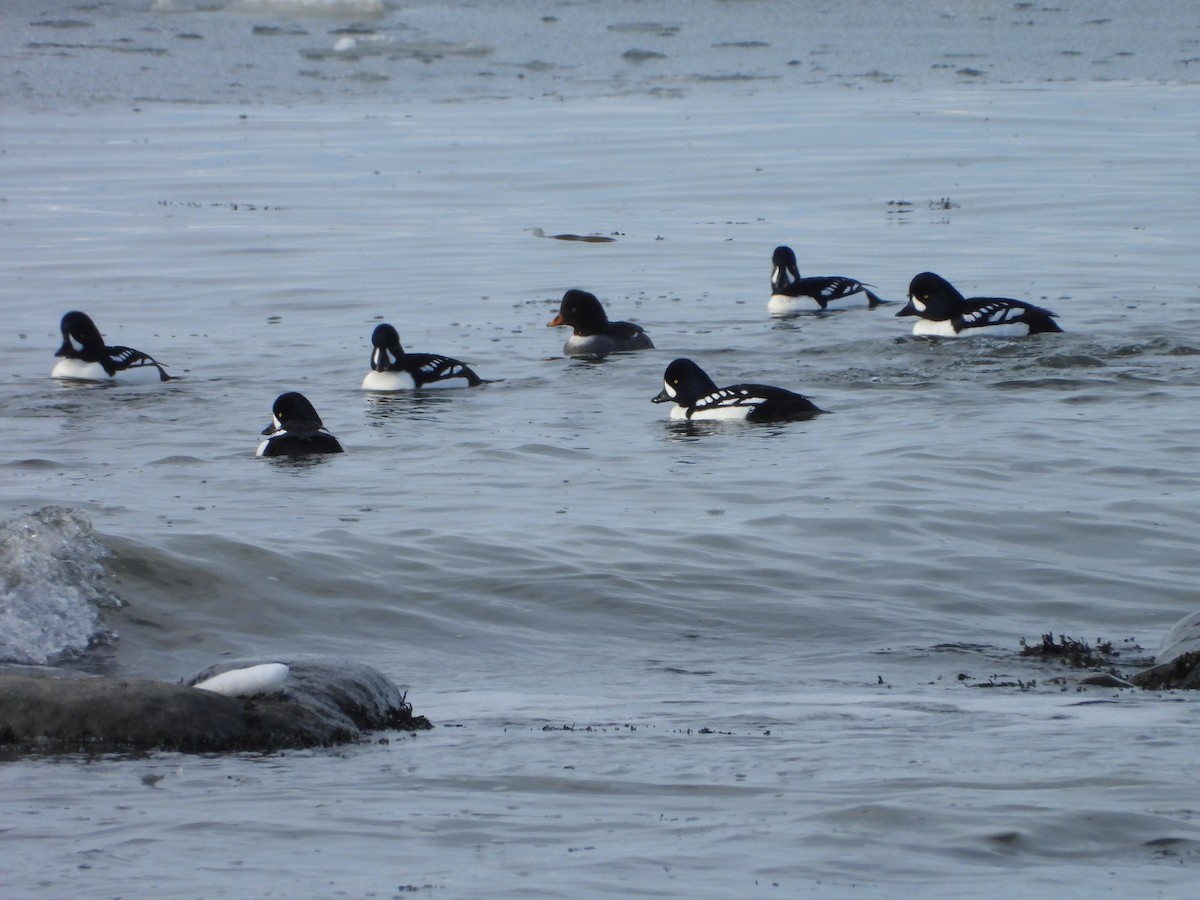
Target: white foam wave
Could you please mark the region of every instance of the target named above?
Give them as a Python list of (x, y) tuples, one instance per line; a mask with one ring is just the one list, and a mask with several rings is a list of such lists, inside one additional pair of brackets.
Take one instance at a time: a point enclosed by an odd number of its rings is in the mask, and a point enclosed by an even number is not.
[(111, 552), (94, 537), (91, 524), (81, 512), (61, 507), (46, 507), (0, 525), (0, 661), (39, 664), (48, 664), (83, 653), (90, 647), (113, 636), (101, 625), (100, 608), (121, 605), (118, 599), (103, 586), (103, 561)]

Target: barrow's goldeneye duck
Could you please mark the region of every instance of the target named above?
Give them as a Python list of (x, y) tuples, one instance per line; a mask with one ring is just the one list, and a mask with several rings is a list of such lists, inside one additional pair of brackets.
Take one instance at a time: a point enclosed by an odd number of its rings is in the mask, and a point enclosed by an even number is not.
[(741, 420), (751, 422), (759, 422), (809, 418), (823, 412), (804, 396), (781, 388), (757, 384), (738, 384), (720, 389), (699, 366), (689, 359), (681, 358), (673, 361), (665, 370), (663, 390), (651, 400), (655, 403), (674, 402), (670, 415), (672, 419), (703, 420)]
[(308, 399), (298, 392), (287, 392), (278, 396), (273, 405), (273, 421), (261, 432), (269, 438), (261, 442), (256, 451), (256, 456), (287, 456), (332, 453), (342, 453), (343, 449), (337, 439), (325, 429), (319, 416)]
[(986, 297), (966, 298), (945, 279), (931, 272), (924, 272), (914, 277), (910, 283), (908, 304), (895, 315), (920, 317), (913, 327), (913, 335), (938, 336), (962, 336), (985, 335), (999, 337), (1024, 336), (1030, 334), (1062, 331), (1051, 312), (1035, 305), (1014, 299)]
[(572, 288), (564, 293), (557, 316), (547, 323), (548, 327), (570, 326), (574, 331), (564, 345), (563, 352), (568, 355), (599, 355), (613, 352), (655, 348), (651, 339), (640, 326), (625, 321), (614, 321), (610, 322), (599, 300), (592, 293)]
[(862, 293), (867, 299), (869, 307), (873, 308), (884, 302), (864, 284), (855, 279), (841, 276), (814, 277), (800, 278), (795, 253), (788, 246), (778, 246), (772, 256), (771, 296), (768, 302), (768, 311), (775, 316), (787, 315), (816, 307), (824, 310), (829, 302), (844, 299)]
[(140, 383), (166, 381), (170, 378), (161, 364), (143, 352), (123, 346), (106, 346), (101, 334), (91, 318), (83, 312), (71, 311), (63, 316), (60, 325), (64, 342), (54, 355), (63, 359), (52, 370), (52, 377), (58, 378), (95, 381), (118, 381), (124, 383)]
[(405, 353), (397, 331), (391, 324), (379, 324), (372, 334), (371, 370), (363, 379), (362, 390), (391, 391), (464, 383), (468, 386), (478, 386), (483, 380), (468, 366), (457, 360), (433, 354)]

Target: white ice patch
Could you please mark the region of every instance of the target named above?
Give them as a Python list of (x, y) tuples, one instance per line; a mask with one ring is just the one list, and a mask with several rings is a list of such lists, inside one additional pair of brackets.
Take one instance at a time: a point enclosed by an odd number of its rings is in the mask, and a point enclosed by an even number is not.
[(282, 691), (290, 670), (287, 665), (280, 663), (269, 663), (241, 669), (237, 669), (221, 673), (194, 685), (197, 689), (209, 691), (232, 697), (245, 697), (274, 694)]

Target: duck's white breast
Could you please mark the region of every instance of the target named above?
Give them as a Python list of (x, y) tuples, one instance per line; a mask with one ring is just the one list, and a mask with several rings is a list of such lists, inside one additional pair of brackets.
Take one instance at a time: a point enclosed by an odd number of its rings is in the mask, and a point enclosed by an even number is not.
[(114, 375), (110, 376), (100, 364), (87, 362), (74, 358), (67, 358), (58, 362), (50, 375), (55, 378), (104, 382), (115, 382), (119, 384), (140, 385), (160, 383), (162, 379), (158, 368), (154, 365), (136, 366), (129, 369), (120, 370)]
[(805, 296), (792, 296), (781, 294), (772, 294), (769, 300), (767, 307), (769, 313), (773, 315), (785, 315), (812, 309), (820, 309), (819, 305), (813, 298)]
[(364, 377), (361, 388), (370, 391), (387, 391), (410, 390), (415, 388), (415, 381), (409, 373), (401, 371), (383, 372), (371, 371)]
[(920, 336), (958, 337), (951, 320), (934, 320), (919, 318), (913, 323), (912, 334)]
[(55, 378), (96, 381), (108, 381), (112, 380), (99, 363), (90, 363), (74, 358), (67, 358), (59, 361), (52, 371), (51, 376)]

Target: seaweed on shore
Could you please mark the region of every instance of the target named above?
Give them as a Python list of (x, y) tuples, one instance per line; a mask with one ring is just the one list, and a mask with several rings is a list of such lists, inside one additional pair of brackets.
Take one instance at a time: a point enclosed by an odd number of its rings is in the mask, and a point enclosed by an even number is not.
[(1119, 655), (1115, 650), (1112, 642), (1098, 639), (1094, 648), (1085, 641), (1060, 634), (1056, 641), (1053, 631), (1042, 635), (1040, 643), (1030, 644), (1023, 637), (1020, 642), (1022, 648), (1021, 656), (1053, 660), (1063, 663), (1073, 668), (1104, 669), (1111, 674), (1120, 675), (1112, 663), (1112, 659)]
[[(1106, 687), (1135, 687), (1134, 682), (1114, 662), (1123, 652), (1116, 649), (1112, 641), (1098, 639), (1094, 647), (1085, 641), (1061, 634), (1056, 641), (1054, 633), (1043, 634), (1040, 643), (1032, 644), (1021, 638), (1021, 656), (1038, 658), (1045, 661), (1058, 663), (1072, 668), (1089, 670), (1092, 674), (1079, 678), (1079, 684)], [(1140, 650), (1131, 639), (1125, 642), (1130, 650)], [(1145, 661), (1135, 659), (1127, 661), (1135, 666), (1146, 665)]]
[(413, 732), (423, 730), (430, 730), (435, 727), (425, 715), (414, 715), (412, 704), (407, 701), (407, 692), (401, 694), (400, 704), (390, 709), (385, 717), (385, 727)]

